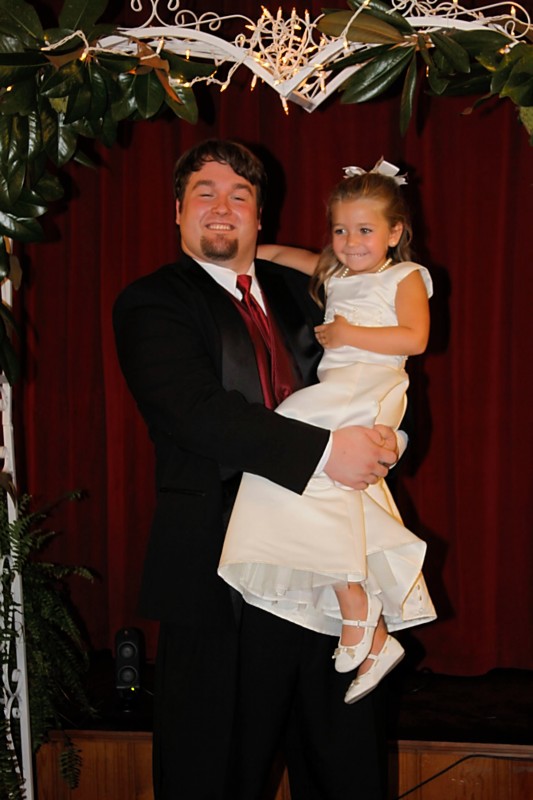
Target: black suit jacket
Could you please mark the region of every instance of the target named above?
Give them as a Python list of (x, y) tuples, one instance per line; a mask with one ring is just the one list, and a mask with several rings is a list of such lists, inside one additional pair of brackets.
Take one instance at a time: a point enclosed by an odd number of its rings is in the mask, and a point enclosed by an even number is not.
[[(264, 407), (253, 347), (243, 321), (228, 294), (192, 259), (184, 255), (177, 264), (170, 264), (128, 286), (118, 298), (113, 312), (119, 362), (148, 428), (155, 448), (157, 503), (147, 553), (141, 595), (141, 611), (147, 616), (165, 620), (181, 619), (185, 624), (220, 625), (221, 619), (232, 616), (228, 589), (216, 572), (223, 540), (226, 517), (243, 470), (263, 476), (301, 494), (327, 443), (328, 431), (277, 415)], [(316, 381), (316, 367), (321, 353), (311, 328), (322, 316), (307, 293), (307, 277), (266, 262), (256, 261), (256, 273), (264, 295), (300, 371), (303, 385)]]

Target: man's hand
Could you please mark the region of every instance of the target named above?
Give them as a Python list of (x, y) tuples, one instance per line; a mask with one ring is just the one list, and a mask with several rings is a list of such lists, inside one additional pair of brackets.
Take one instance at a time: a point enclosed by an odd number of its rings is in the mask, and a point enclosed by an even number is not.
[(395, 457), (392, 463), (387, 463), (389, 468), (395, 465), (399, 458), (399, 453), (398, 438), (396, 432), (388, 426), (380, 424), (376, 424), (373, 430), (379, 432), (382, 437), (382, 446), (392, 451)]
[(378, 425), (373, 428), (367, 428), (359, 426), (349, 426), (333, 432), (332, 437), (332, 448), (330, 456), (324, 468), (326, 473), (332, 480), (354, 489), (366, 489), (368, 485), (376, 483), (379, 479), (387, 475), (389, 467), (397, 461), (398, 456), (396, 435), (392, 429), (382, 425)]

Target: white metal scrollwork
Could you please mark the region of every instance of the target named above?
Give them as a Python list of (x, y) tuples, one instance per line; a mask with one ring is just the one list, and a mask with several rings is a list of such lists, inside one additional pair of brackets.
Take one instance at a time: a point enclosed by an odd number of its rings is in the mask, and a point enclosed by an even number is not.
[[(13, 573), (13, 558), (11, 552), (0, 553), (0, 565), (10, 587), (5, 586), (5, 592), (11, 591), (11, 597), (6, 597), (3, 592), (4, 582), (0, 586), (0, 601), (3, 611), (6, 606), (10, 610), (7, 621), (7, 630), (1, 630), (0, 646), (3, 650), (2, 693), (1, 698), (7, 729), (8, 746), (12, 751), (17, 770), (21, 778), (25, 800), (33, 800), (34, 796), (30, 716), (25, 642), (24, 637), (24, 617), (22, 579), (19, 572)], [(14, 441), (12, 414), (12, 390), (4, 375), (0, 373), (0, 406), (2, 421), (2, 445), (0, 449), (0, 457), (3, 461), (2, 471), (5, 477), (9, 476), (12, 484), (16, 486)], [(12, 283), (6, 279), (2, 285), (1, 297), (4, 303), (10, 307), (12, 303)], [(14, 498), (6, 491), (9, 523), (13, 523), (17, 517), (17, 510)], [(20, 742), (20, 749), (15, 745), (15, 741)], [(0, 621), (5, 617), (2, 613)]]
[[(334, 38), (320, 33), (317, 25), (322, 16), (312, 19), (306, 10), (302, 18), (294, 9), (286, 19), (279, 8), (275, 14), (263, 6), (261, 16), (257, 21), (240, 14), (221, 16), (212, 11), (198, 15), (180, 7), (179, 0), (148, 0), (145, 20), (139, 27), (119, 29), (117, 34), (101, 40), (94, 50), (107, 49), (114, 52), (131, 53), (136, 50), (138, 41), (142, 41), (158, 52), (164, 48), (185, 57), (194, 57), (213, 61), (215, 69), (211, 75), (193, 78), (190, 83), (201, 81), (218, 84), (223, 91), (228, 86), (236, 69), (243, 64), (253, 73), (252, 86), (260, 79), (278, 92), (285, 107), (288, 99), (312, 111), (337, 90), (359, 66), (351, 66), (335, 74), (331, 71), (335, 63), (361, 47), (372, 47), (347, 40), (346, 32), (350, 24), (364, 9), (364, 4), (352, 14), (342, 35)], [(440, 28), (477, 29), (493, 29), (505, 32), (514, 44), (531, 30), (531, 19), (525, 8), (515, 2), (499, 2), (471, 10), (463, 8), (458, 2), (437, 0), (392, 0), (392, 10), (397, 11), (420, 33)], [(239, 21), (244, 29), (230, 40), (222, 38), (223, 30), (233, 26)], [(131, 9), (140, 13), (146, 10), (144, 0), (131, 0)], [(217, 71), (223, 65), (229, 65), (225, 76), (221, 77)]]

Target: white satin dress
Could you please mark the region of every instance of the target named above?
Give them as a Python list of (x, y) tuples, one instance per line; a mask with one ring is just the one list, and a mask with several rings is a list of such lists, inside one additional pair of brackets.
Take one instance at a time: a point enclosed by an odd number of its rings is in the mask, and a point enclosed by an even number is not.
[[(312, 478), (302, 496), (261, 477), (245, 473), (235, 502), (219, 564), (219, 575), (242, 594), (247, 602), (293, 622), (322, 633), (340, 635), (341, 617), (334, 587), (365, 580), (368, 591), (377, 593), (383, 604), (383, 616), (390, 632), (430, 621), (437, 617), (421, 571), (427, 545), (405, 527), (384, 479), (360, 492), (337, 485), (323, 472)], [(380, 354), (347, 346), (325, 350), (318, 369), (319, 383), (294, 393), (275, 410), (280, 414), (333, 430), (348, 425), (372, 426), (378, 422), (397, 429), (405, 412), (408, 377), (405, 368), (406, 357)], [(327, 286), (326, 323), (339, 313), (355, 326), (397, 326), (395, 300), (398, 283), (416, 269), (420, 272), (430, 297), (433, 288), (429, 272), (417, 263), (405, 262), (390, 266), (385, 272), (330, 278)]]

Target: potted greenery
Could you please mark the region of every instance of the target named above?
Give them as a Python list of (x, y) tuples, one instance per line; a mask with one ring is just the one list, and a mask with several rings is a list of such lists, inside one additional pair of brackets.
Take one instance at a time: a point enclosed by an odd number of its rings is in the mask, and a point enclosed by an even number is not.
[[(15, 668), (15, 632), (13, 625), (15, 606), (11, 587), (18, 573), (22, 579), (24, 606), (24, 621), (32, 742), (34, 753), (45, 742), (49, 731), (65, 729), (69, 709), (74, 708), (82, 715), (93, 714), (84, 683), (88, 662), (87, 650), (69, 595), (67, 579), (74, 575), (91, 580), (93, 575), (84, 567), (58, 565), (41, 559), (47, 544), (57, 536), (57, 532), (44, 530), (42, 526), (54, 507), (31, 511), (31, 498), (25, 495), (17, 503), (17, 518), (9, 520), (7, 490), (8, 477), (3, 472), (0, 492), (0, 551), (3, 562), (1, 579), (2, 599), (0, 610), (1, 619), (0, 666), (5, 679)], [(0, 720), (0, 797), (10, 800), (22, 800), (23, 792), (19, 766), (19, 729), (3, 714)], [(80, 756), (65, 733), (65, 745), (60, 757), (60, 772), (71, 787), (76, 787), (80, 766)], [(80, 499), (80, 493), (71, 493), (66, 499)]]

